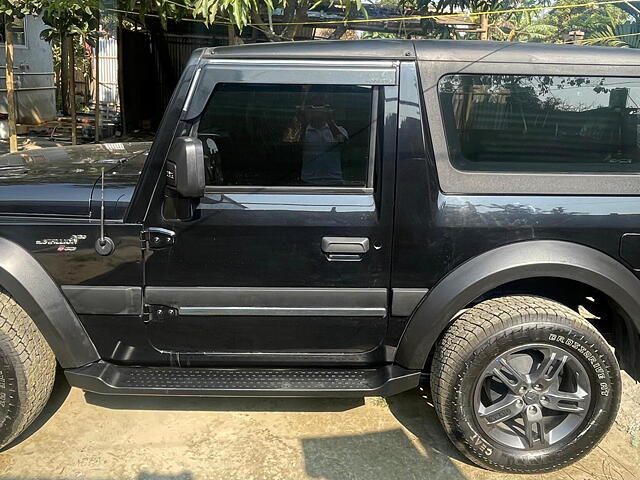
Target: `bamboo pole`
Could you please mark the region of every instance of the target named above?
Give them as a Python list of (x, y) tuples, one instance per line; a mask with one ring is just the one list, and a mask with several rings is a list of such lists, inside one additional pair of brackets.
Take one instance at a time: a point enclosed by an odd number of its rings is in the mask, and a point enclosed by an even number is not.
[(72, 36), (68, 36), (65, 41), (68, 41), (69, 51), (69, 102), (71, 121), (71, 141), (72, 145), (77, 145), (77, 117), (76, 110), (75, 79), (75, 50)]
[(94, 103), (95, 111), (95, 116), (94, 120), (95, 126), (95, 143), (99, 143), (100, 139), (100, 114), (101, 116), (100, 107), (100, 62), (99, 58), (100, 52), (100, 16), (98, 16), (98, 23), (96, 31), (95, 60), (95, 99)]
[(6, 95), (7, 101), (9, 135), (9, 142), (10, 152), (16, 152), (18, 148), (17, 141), (17, 129), (16, 125), (17, 121), (15, 95), (14, 73), (13, 70), (14, 65), (13, 32), (13, 18), (5, 16), (5, 39), (6, 61), (6, 87), (7, 93)]
[(480, 17), (480, 40), (489, 40), (489, 16), (486, 14), (481, 14)]

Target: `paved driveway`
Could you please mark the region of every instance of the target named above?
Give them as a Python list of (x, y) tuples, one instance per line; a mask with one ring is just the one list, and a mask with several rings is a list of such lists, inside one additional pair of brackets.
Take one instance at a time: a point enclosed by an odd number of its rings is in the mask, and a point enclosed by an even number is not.
[[(472, 466), (450, 446), (423, 391), (415, 390), (388, 399), (374, 398), (364, 400), (332, 399), (147, 398), (98, 396), (69, 388), (61, 376), (57, 382), (53, 399), (34, 427), (0, 455), (0, 479), (164, 480), (317, 479), (395, 479), (484, 479), (501, 480), (532, 477), (495, 474)], [(544, 478), (558, 480), (640, 478), (640, 388), (626, 376), (623, 410), (620, 419), (602, 444), (580, 463)]]

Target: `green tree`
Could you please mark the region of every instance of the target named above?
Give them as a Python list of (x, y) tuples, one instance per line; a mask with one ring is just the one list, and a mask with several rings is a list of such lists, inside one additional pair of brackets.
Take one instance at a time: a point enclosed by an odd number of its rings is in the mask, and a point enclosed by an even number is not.
[(61, 63), (60, 67), (62, 102), (63, 110), (71, 116), (71, 138), (72, 144), (77, 144), (77, 123), (75, 85), (76, 47), (81, 37), (87, 37), (98, 28), (99, 8), (98, 0), (41, 0), (43, 21), (50, 27), (41, 32), (42, 38), (51, 42), (55, 39), (59, 41), (61, 52)]
[(583, 31), (587, 39), (600, 32), (608, 26), (615, 26), (623, 24), (630, 19), (629, 13), (618, 6), (622, 4), (593, 5), (590, 0), (558, 0), (552, 4), (556, 6), (571, 5), (584, 2), (585, 6), (555, 9), (539, 15), (533, 24), (544, 27), (539, 37), (530, 39), (534, 41), (541, 41), (553, 43), (563, 43), (565, 35), (572, 31), (579, 30)]
[(630, 48), (640, 48), (640, 22), (636, 20), (619, 25), (607, 25), (600, 31), (595, 33), (588, 39), (583, 42), (584, 44), (595, 45)]
[[(320, 9), (330, 6), (337, 6), (343, 10), (345, 19), (352, 18), (359, 13), (366, 13), (362, 6), (361, 0), (177, 0), (125, 0), (119, 4), (120, 8), (137, 12), (142, 22), (147, 14), (157, 15), (165, 28), (169, 19), (179, 20), (187, 16), (201, 19), (208, 24), (224, 22), (229, 25), (231, 38), (236, 36), (236, 30), (240, 31), (249, 25), (261, 31), (269, 41), (293, 40), (298, 36), (304, 23), (309, 22), (309, 10)], [(346, 31), (346, 26), (340, 25), (335, 30), (333, 37), (338, 38)], [(272, 20), (274, 10), (281, 12), (282, 19), (277, 23)]]

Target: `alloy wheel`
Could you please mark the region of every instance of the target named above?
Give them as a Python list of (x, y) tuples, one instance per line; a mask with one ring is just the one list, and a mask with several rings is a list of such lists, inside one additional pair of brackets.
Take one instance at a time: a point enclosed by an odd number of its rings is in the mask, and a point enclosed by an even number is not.
[(586, 417), (591, 401), (591, 387), (585, 368), (572, 352), (559, 347), (543, 344), (529, 344), (511, 349), (494, 358), (484, 370), (476, 385), (474, 395), (474, 411), (477, 422), (486, 435), (497, 442), (516, 449), (530, 450), (546, 448), (568, 438), (579, 429)]

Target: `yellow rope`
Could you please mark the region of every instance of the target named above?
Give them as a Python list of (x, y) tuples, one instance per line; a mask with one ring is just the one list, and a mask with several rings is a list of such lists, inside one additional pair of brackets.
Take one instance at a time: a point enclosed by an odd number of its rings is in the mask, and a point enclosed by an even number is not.
[[(606, 0), (604, 1), (568, 4), (564, 5), (559, 5), (505, 9), (482, 12), (472, 12), (474, 13), (463, 12), (444, 14), (418, 15), (399, 17), (394, 17), (367, 19), (337, 20), (297, 22), (277, 22), (277, 25), (290, 26), (314, 24), (312, 25), (333, 24), (339, 23), (341, 24), (370, 23), (396, 21), (420, 20), (429, 19), (442, 19), (459, 17), (465, 15), (475, 16), (490, 15), (499, 15), (513, 13), (527, 13), (545, 10), (568, 9), (582, 7), (592, 8), (597, 6), (623, 3), (627, 3), (628, 0)], [(251, 23), (247, 25), (262, 26), (267, 26), (269, 23)]]
[[(418, 15), (399, 17), (393, 17), (366, 19), (336, 20), (315, 21), (311, 20), (304, 22), (275, 22), (280, 26), (290, 26), (319, 25), (328, 24), (332, 25), (339, 24), (374, 23), (400, 21), (451, 18), (459, 17), (465, 15), (475, 16), (490, 15), (501, 15), (513, 13), (528, 13), (546, 10), (568, 9), (581, 7), (592, 8), (604, 5), (612, 5), (622, 3), (628, 3), (628, 0), (602, 0), (604, 1), (587, 2), (559, 5), (505, 9), (482, 12), (467, 13), (463, 12), (446, 14)], [(231, 22), (206, 22), (200, 19), (195, 19), (185, 18), (181, 20), (221, 25), (229, 25), (234, 24)], [(140, 12), (129, 11), (111, 8), (107, 11), (139, 15)], [(605, 37), (597, 40), (604, 40), (627, 36), (639, 35), (639, 33)], [(247, 26), (269, 26), (269, 23), (248, 23)], [(188, 9), (193, 8), (171, 1), (175, 5)], [(159, 15), (145, 13), (144, 16), (159, 17)]]

